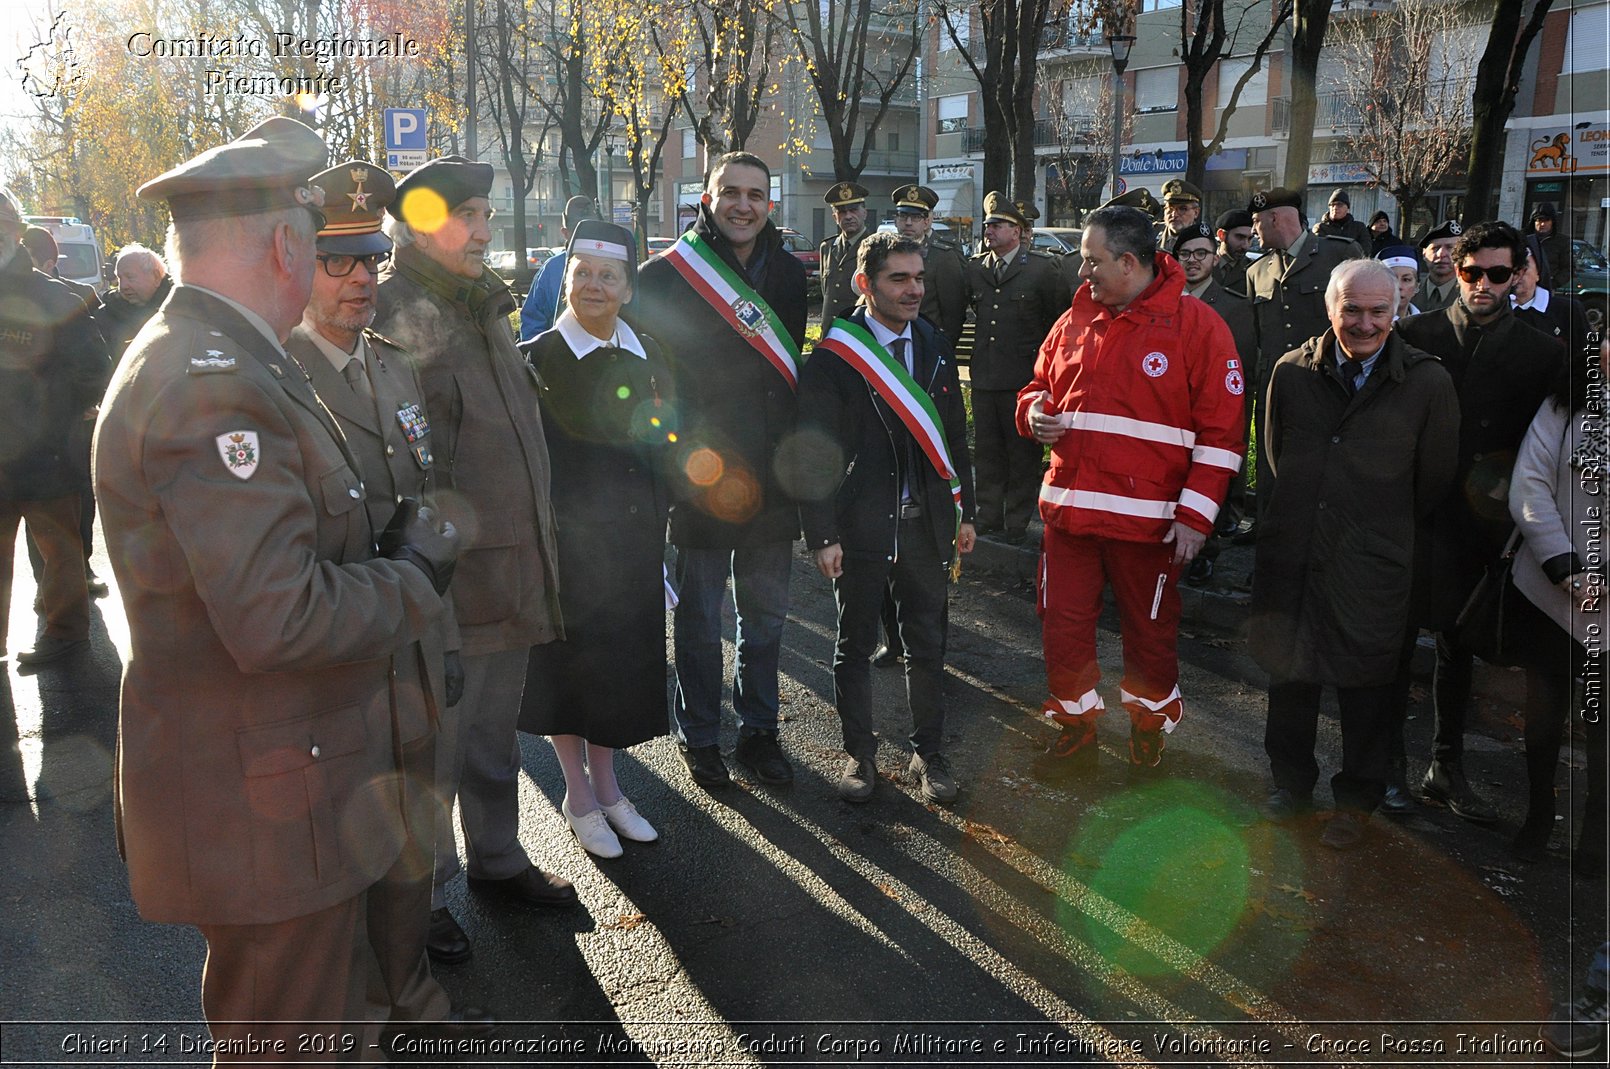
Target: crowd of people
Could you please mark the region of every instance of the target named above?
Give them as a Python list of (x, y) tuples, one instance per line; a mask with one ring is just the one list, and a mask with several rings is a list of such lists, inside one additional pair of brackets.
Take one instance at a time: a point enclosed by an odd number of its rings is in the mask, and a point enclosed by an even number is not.
[[(1566, 724), (1584, 720), (1591, 773), (1574, 870), (1604, 878), (1606, 728), (1582, 697), (1603, 683), (1602, 485), (1609, 462), (1599, 344), (1571, 295), (1552, 208), (1539, 208), (1531, 229), (1443, 222), (1411, 246), (1381, 217), (1360, 224), (1341, 190), (1310, 228), (1299, 190), (1267, 189), (1207, 225), (1200, 190), (1180, 179), (1118, 198), (1088, 217), (1077, 257), (1033, 251), (1034, 207), (996, 191), (984, 198), (983, 250), (970, 257), (931, 231), (937, 194), (916, 183), (895, 191), (896, 233), (868, 231), (865, 187), (839, 182), (826, 195), (840, 232), (822, 246), (821, 334), (807, 353), (807, 279), (771, 220), (769, 165), (745, 151), (712, 160), (695, 223), (669, 250), (640, 264), (635, 236), (575, 200), (565, 206), (566, 255), (550, 260), (521, 308), (483, 259), (490, 244), (492, 165), (447, 155), (401, 178), (360, 159), (333, 164), (314, 130), (277, 117), (148, 181), (138, 193), (169, 208), (167, 255), (125, 247), (106, 301), (51, 279), (51, 249), (0, 196), (1, 400), (0, 537), (25, 521), (41, 557), (42, 638), (16, 659), (30, 669), (70, 658), (88, 639), (90, 501), (97, 502), (131, 637), (121, 696), (116, 814), (135, 902), (146, 919), (196, 925), (209, 946), (201, 1000), (222, 1060), (262, 1060), (263, 1021), (354, 1020), (388, 1036), (486, 1034), (488, 1014), (452, 1004), (430, 969), (474, 955), (444, 893), (462, 871), (472, 892), (513, 905), (566, 908), (578, 900), (570, 881), (536, 867), (519, 840), (520, 731), (549, 738), (565, 781), (561, 813), (582, 848), (605, 859), (659, 836), (616, 779), (615, 752), (672, 733), (693, 784), (724, 789), (722, 602), (736, 604), (735, 760), (763, 785), (788, 785), (794, 769), (779, 733), (779, 659), (798, 539), (835, 593), (834, 703), (844, 729), (840, 798), (863, 805), (877, 792), (872, 666), (903, 665), (910, 719), (908, 777), (928, 802), (951, 803), (962, 790), (944, 748), (949, 585), (980, 536), (1023, 545), (1033, 514), (1044, 521), (1036, 586), (1053, 740), (1036, 766), (1043, 776), (1087, 775), (1107, 698), (1096, 653), (1104, 590), (1117, 601), (1132, 776), (1155, 776), (1188, 704), (1178, 674), (1179, 582), (1206, 580), (1223, 540), (1254, 541), (1251, 650), (1268, 673), (1266, 818), (1293, 823), (1312, 810), (1321, 762), (1337, 763), (1324, 845), (1356, 848), (1374, 815), (1412, 808), (1403, 735), (1411, 657), (1421, 628), (1436, 636), (1435, 741), (1419, 794), (1478, 824), (1498, 819), (1463, 770), (1473, 657), (1460, 613), (1491, 563), (1511, 551), (1527, 681), (1528, 810), (1513, 850), (1538, 861), (1555, 827), (1555, 773)], [(1322, 688), (1336, 689), (1343, 749), (1315, 753)], [(970, 316), (972, 448), (956, 345)]]

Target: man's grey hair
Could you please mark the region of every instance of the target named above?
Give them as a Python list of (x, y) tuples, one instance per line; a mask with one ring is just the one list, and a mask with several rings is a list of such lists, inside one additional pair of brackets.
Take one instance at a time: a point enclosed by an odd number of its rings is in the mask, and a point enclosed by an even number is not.
[(416, 243), (416, 234), (413, 228), (407, 223), (387, 213), (382, 219), (382, 230), (393, 242), (394, 250), (405, 248)]
[(126, 262), (145, 265), (155, 271), (156, 277), (160, 279), (167, 274), (167, 268), (161, 257), (153, 250), (136, 241), (122, 247), (117, 254), (114, 261), (114, 270)]
[[(270, 253), (276, 228), (282, 224), (289, 225), (298, 237), (309, 243), (315, 241), (317, 229), (314, 217), (305, 208), (293, 207), (271, 212), (187, 220), (170, 224), (166, 241), (166, 255), (177, 281), (184, 283), (187, 262), (193, 266), (209, 259), (215, 259), (253, 264), (265, 261)], [(204, 285), (204, 279), (195, 278), (188, 281)]]
[(1373, 281), (1382, 285), (1391, 295), (1394, 309), (1398, 299), (1398, 281), (1392, 270), (1383, 263), (1372, 259), (1350, 259), (1333, 269), (1325, 291), (1325, 304), (1327, 312), (1334, 313), (1339, 303), (1342, 289), (1349, 285), (1366, 285)]
[(1101, 228), (1105, 245), (1115, 258), (1121, 258), (1126, 252), (1135, 256), (1143, 268), (1151, 269), (1154, 264), (1156, 241), (1150, 217), (1140, 210), (1126, 206), (1109, 206), (1098, 209), (1087, 218), (1085, 224), (1086, 229)]

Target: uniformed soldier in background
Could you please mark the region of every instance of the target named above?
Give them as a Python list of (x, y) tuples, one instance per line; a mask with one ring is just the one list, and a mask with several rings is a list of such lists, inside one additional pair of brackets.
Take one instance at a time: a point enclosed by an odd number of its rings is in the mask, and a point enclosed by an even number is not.
[(921, 315), (944, 333), (953, 348), (959, 341), (967, 310), (966, 260), (956, 245), (935, 235), (932, 230), (931, 212), (938, 203), (938, 194), (928, 187), (912, 184), (897, 188), (893, 194), (898, 232), (921, 245), (925, 263), (924, 292)]
[(840, 233), (819, 245), (820, 283), (823, 301), (821, 318), (824, 328), (835, 318), (848, 313), (859, 299), (852, 283), (856, 268), (857, 247), (866, 234), (867, 211), (865, 202), (869, 192), (864, 186), (854, 182), (839, 182), (824, 195), (824, 201), (832, 208)]
[[(328, 221), (317, 237), (318, 262), (310, 304), (285, 345), (305, 369), (324, 403), (337, 420), (357, 462), (372, 523), (381, 531), (404, 497), (428, 502), (433, 459), (429, 417), (424, 408), (424, 392), (411, 359), (399, 348), (368, 328), (375, 315), (378, 274), (390, 255), (392, 243), (381, 231), (381, 214), (395, 197), (395, 184), (387, 170), (351, 160), (312, 177), (325, 192)], [(371, 925), (382, 924), (389, 935), (377, 951), (392, 1005), (409, 1013), (441, 996), (425, 962), (434, 852), (435, 735), (445, 708), (457, 703), (464, 681), (456, 625), (450, 611), (424, 637), (395, 657), (395, 690), (402, 737), (415, 740), (400, 748), (411, 808), (403, 861), (381, 886), (387, 893), (379, 903), (371, 900)], [(446, 951), (431, 948), (436, 959), (450, 964), (470, 956), (467, 940)]]
[(1202, 207), (1202, 191), (1193, 184), (1182, 179), (1172, 179), (1164, 183), (1162, 190), (1162, 221), (1156, 228), (1159, 247), (1165, 251), (1171, 250), (1179, 234), (1199, 221)]
[(1214, 224), (1218, 246), (1217, 264), (1214, 273), (1216, 279), (1226, 290), (1246, 297), (1246, 274), (1251, 262), (1247, 255), (1254, 237), (1252, 215), (1244, 209), (1236, 208), (1220, 214)]
[[(399, 753), (430, 730), (401, 716), (393, 681), (394, 662), (441, 621), (457, 551), (457, 534), (413, 508), (376, 528), (353, 451), (283, 343), (302, 316), (312, 288), (322, 195), (308, 177), (326, 166), (326, 149), (314, 130), (278, 116), (140, 187), (141, 198), (167, 200), (172, 219), (168, 254), (180, 284), (121, 362), (102, 407), (95, 443), (95, 471), (108, 547), (127, 615), (131, 642), (121, 693), (115, 807), (134, 900), (146, 920), (196, 925), (208, 943), (200, 997), (221, 1062), (264, 1060), (261, 1043), (278, 1039), (293, 1053), (309, 1022), (363, 1022), (369, 993), (380, 984), (372, 898), (405, 859), (412, 807)], [(366, 1042), (351, 1029), (336, 1034), (332, 1054), (358, 1062)], [(447, 1001), (437, 987), (418, 1012), (445, 1018)]]
[(1001, 534), (1008, 542), (1022, 543), (1038, 497), (1043, 451), (1038, 443), (1017, 434), (1016, 393), (1031, 380), (1038, 349), (1053, 324), (1070, 306), (1070, 286), (1057, 257), (1028, 248), (1035, 209), (994, 190), (985, 196), (984, 251), (969, 259), (967, 281), (975, 307), (975, 337), (970, 373), (975, 433), (975, 461), (979, 532)]
[[(1346, 260), (1363, 257), (1363, 251), (1352, 240), (1333, 236), (1321, 237), (1304, 228), (1301, 214), (1302, 192), (1279, 187), (1254, 194), (1248, 206), (1264, 254), (1246, 270), (1247, 297), (1251, 300), (1258, 333), (1259, 365), (1249, 381), (1258, 383), (1254, 403), (1261, 406), (1272, 369), (1281, 357), (1331, 328), (1324, 295), (1332, 270)], [(1263, 483), (1264, 459), (1260, 451), (1257, 462), (1257, 481)], [(1259, 498), (1260, 516), (1265, 501)]]
[(1421, 313), (1436, 311), (1449, 307), (1458, 295), (1459, 287), (1452, 251), (1462, 232), (1461, 224), (1456, 220), (1448, 220), (1428, 231), (1421, 243), (1421, 254), (1426, 271), (1412, 302)]

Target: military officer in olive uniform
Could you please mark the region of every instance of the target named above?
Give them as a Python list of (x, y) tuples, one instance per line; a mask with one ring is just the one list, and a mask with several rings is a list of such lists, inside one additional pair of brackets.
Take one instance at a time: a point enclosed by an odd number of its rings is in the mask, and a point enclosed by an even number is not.
[(1022, 542), (1036, 504), (1041, 476), (1042, 449), (1036, 441), (1019, 436), (1016, 426), (1016, 394), (1031, 379), (1038, 350), (1050, 328), (1070, 306), (1070, 286), (1057, 257), (1028, 248), (1033, 218), (1038, 217), (1034, 207), (1015, 202), (994, 190), (985, 196), (984, 242), (988, 248), (968, 260), (968, 287), (975, 306), (975, 338), (970, 373), (974, 417), (977, 512), (980, 533), (1004, 534), (1007, 541)]
[(858, 244), (866, 236), (866, 201), (869, 191), (858, 183), (845, 181), (835, 184), (824, 196), (824, 201), (832, 208), (840, 233), (819, 245), (820, 284), (823, 300), (821, 319), (824, 327), (835, 318), (848, 314), (859, 298), (853, 286)]
[[(369, 1019), (368, 994), (388, 979), (377, 964), (376, 903), (403, 865), (415, 815), (403, 754), (430, 735), (429, 725), (403, 714), (393, 674), (398, 660), (443, 620), (458, 538), (427, 513), (404, 512), (382, 527), (364, 507), (365, 485), (353, 450), (284, 344), (307, 304), (313, 283), (322, 193), (307, 180), (327, 164), (326, 149), (314, 130), (277, 116), (143, 185), (139, 197), (168, 201), (177, 287), (120, 362), (101, 409), (95, 440), (96, 492), (132, 642), (121, 690), (115, 811), (134, 901), (147, 921), (195, 924), (208, 942), (200, 999), (221, 1061), (265, 1061), (260, 1043), (279, 1040), (287, 1053), (266, 1060), (295, 1060), (307, 1022), (327, 1022), (328, 1056), (356, 1062), (366, 1052), (356, 1024)], [(445, 1018), (446, 997), (423, 989), (410, 1012)], [(420, 987), (433, 987), (420, 955), (414, 963)]]
[(943, 332), (953, 348), (959, 340), (967, 310), (966, 260), (956, 245), (933, 234), (931, 212), (938, 203), (938, 194), (928, 187), (912, 184), (897, 188), (892, 195), (895, 203), (897, 229), (904, 236), (920, 244), (924, 259), (924, 294), (920, 315)]
[(1162, 221), (1155, 227), (1159, 247), (1165, 251), (1171, 250), (1180, 233), (1196, 224), (1200, 219), (1202, 204), (1202, 191), (1193, 184), (1182, 179), (1172, 179), (1164, 183), (1162, 190)]
[[(375, 316), (377, 276), (393, 245), (381, 231), (381, 213), (395, 198), (395, 184), (387, 170), (351, 160), (318, 174), (311, 180), (325, 190), (328, 221), (317, 240), (319, 266), (308, 308), (286, 344), (339, 424), (357, 463), (374, 529), (381, 531), (404, 498), (427, 501), (432, 463), (430, 425), (424, 406), (424, 393), (411, 360), (399, 347), (367, 328)], [(405, 861), (381, 919), (390, 933), (384, 948), (376, 947), (390, 986), (405, 1003), (420, 977), (429, 978), (425, 963), (434, 845), (435, 736), (444, 707), (457, 703), (463, 680), (456, 626), (450, 611), (438, 626), (397, 656), (395, 683), (399, 718), (406, 718), (403, 735), (421, 740), (402, 748), (404, 771), (419, 788), (408, 793), (413, 803)], [(431, 948), (436, 960), (451, 963), (469, 957), (467, 942), (454, 955)], [(378, 918), (371, 903), (371, 925)]]
[(1214, 270), (1214, 277), (1224, 289), (1244, 297), (1246, 293), (1246, 274), (1251, 262), (1248, 257), (1254, 234), (1251, 214), (1243, 208), (1235, 208), (1222, 213), (1215, 222), (1218, 245), (1218, 263)]
[(1421, 243), (1421, 255), (1427, 270), (1411, 302), (1422, 313), (1441, 310), (1452, 305), (1460, 292), (1452, 251), (1463, 231), (1459, 220), (1448, 220), (1428, 231)]
[[(1331, 329), (1325, 302), (1325, 291), (1333, 268), (1350, 259), (1361, 258), (1364, 254), (1357, 244), (1347, 238), (1315, 235), (1304, 227), (1301, 215), (1302, 192), (1277, 188), (1254, 194), (1248, 206), (1264, 255), (1250, 265), (1246, 275), (1247, 297), (1252, 303), (1258, 339), (1259, 363), (1251, 380), (1258, 384), (1254, 404), (1261, 406), (1274, 365), (1286, 354)], [(1260, 450), (1257, 461), (1257, 484), (1270, 485), (1265, 479), (1265, 460)], [(1267, 499), (1258, 499), (1260, 516)]]

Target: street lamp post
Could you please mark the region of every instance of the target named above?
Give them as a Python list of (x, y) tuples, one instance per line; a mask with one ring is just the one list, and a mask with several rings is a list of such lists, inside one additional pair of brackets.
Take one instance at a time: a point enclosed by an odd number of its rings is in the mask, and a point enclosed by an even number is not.
[(1128, 63), (1130, 51), (1135, 41), (1135, 36), (1126, 34), (1107, 34), (1114, 68), (1111, 160), (1111, 196), (1116, 197), (1119, 192), (1119, 164), (1122, 123), (1123, 75)]

